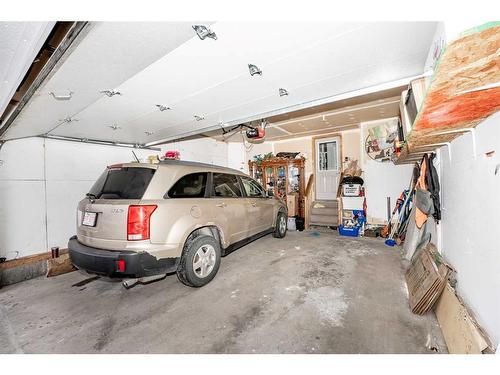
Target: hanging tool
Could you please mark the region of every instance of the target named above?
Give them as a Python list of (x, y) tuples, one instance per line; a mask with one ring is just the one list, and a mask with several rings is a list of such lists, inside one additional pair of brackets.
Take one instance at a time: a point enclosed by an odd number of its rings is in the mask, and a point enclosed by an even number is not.
[[(397, 203), (394, 210), (393, 215), (389, 223), (390, 233), (388, 237), (385, 241), (385, 245), (393, 247), (396, 243), (394, 237), (398, 230), (400, 223), (405, 211), (405, 208), (410, 201), (414, 191), (415, 187), (415, 180), (412, 174), (408, 190), (408, 194), (407, 194), (403, 204), (398, 206)], [(403, 191), (402, 195), (405, 193)]]

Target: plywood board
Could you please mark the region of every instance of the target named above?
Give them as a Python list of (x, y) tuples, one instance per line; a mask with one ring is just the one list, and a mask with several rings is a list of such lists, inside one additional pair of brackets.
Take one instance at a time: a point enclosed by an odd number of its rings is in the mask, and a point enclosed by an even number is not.
[(47, 272), (46, 276), (49, 277), (57, 276), (63, 274), (71, 272), (76, 270), (71, 261), (68, 253), (65, 253), (58, 257), (59, 258), (48, 259), (47, 264)]
[[(460, 135), (460, 129), (472, 128), (489, 116), (500, 110), (500, 88), (498, 84), (500, 80), (500, 22), (492, 22), (471, 30), (447, 46), (440, 59), (420, 112), (418, 114), (411, 132), (396, 164), (401, 164), (410, 159), (412, 155), (416, 153), (422, 145), (439, 144), (449, 142)], [(433, 146), (434, 150), (440, 146)]]
[(454, 354), (481, 354), (488, 346), (488, 344), (465, 307), (457, 297), (453, 288), (448, 283), (436, 305), (435, 312), (443, 333), (444, 338), (448, 348), (449, 353)]

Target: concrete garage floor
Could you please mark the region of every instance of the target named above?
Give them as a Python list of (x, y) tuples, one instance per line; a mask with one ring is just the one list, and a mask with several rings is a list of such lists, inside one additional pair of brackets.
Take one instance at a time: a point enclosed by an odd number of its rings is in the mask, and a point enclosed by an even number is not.
[(174, 275), (160, 281), (126, 290), (117, 282), (97, 279), (80, 286), (73, 285), (91, 277), (77, 272), (50, 278), (39, 278), (0, 289), (0, 352), (53, 353), (356, 353), (434, 353), (430, 346), (437, 347), (440, 352), (446, 351), (440, 330), (432, 312), (423, 317), (412, 314), (408, 307), (403, 265), (397, 248), (387, 248), (380, 239), (340, 237), (332, 231), (322, 232), (289, 232), (283, 241), (267, 235), (223, 259), (218, 276), (208, 285), (199, 289), (188, 288), (180, 283)]

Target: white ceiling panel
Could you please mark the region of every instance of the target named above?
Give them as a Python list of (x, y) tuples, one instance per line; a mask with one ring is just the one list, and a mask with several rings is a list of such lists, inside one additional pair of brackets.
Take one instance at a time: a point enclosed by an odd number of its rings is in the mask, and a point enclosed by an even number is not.
[(56, 22), (0, 22), (0, 115), (4, 111), (17, 89), (28, 69), (35, 58), (53, 27)]
[[(190, 23), (128, 22), (98, 22), (90, 24), (88, 32), (74, 50), (62, 63), (50, 79), (45, 82), (4, 135), (6, 139), (33, 135), (44, 134), (62, 122), (58, 120), (71, 116), (77, 116), (85, 109), (105, 96), (100, 91), (116, 88), (131, 77), (173, 50), (193, 36), (193, 31)], [(72, 100), (63, 101), (56, 100), (48, 93), (53, 92), (59, 95), (65, 95), (70, 91), (74, 92)]]
[[(181, 24), (168, 23), (134, 24), (98, 23), (89, 31), (87, 36), (15, 121), (14, 126), (8, 131), (7, 136), (31, 133), (42, 134), (52, 129), (50, 134), (54, 135), (143, 144), (185, 136), (212, 128), (220, 123), (232, 123), (293, 106), (422, 74), (437, 23), (427, 22), (379, 23), (234, 23), (223, 22), (210, 25), (217, 35), (217, 40), (208, 39), (200, 40), (191, 28), (191, 23)], [(49, 90), (71, 90), (76, 93), (70, 101), (58, 102), (48, 95)], [(110, 98), (101, 96), (98, 90), (116, 89), (124, 95)], [(262, 76), (250, 76), (247, 64), (256, 64), (263, 72)], [(74, 116), (78, 122), (57, 126), (66, 116)], [(282, 87), (289, 91), (289, 96), (280, 97), (277, 90)], [(171, 110), (160, 112), (155, 104), (167, 105)], [(204, 116), (203, 121), (195, 121), (194, 115)], [(108, 127), (116, 123), (117, 131)]]
[[(332, 34), (336, 35), (345, 30), (351, 30), (363, 27), (357, 24), (343, 24), (307, 23), (295, 25), (291, 24), (251, 23), (217, 23), (211, 28), (216, 32), (218, 37), (216, 41), (210, 39), (202, 40), (195, 37), (176, 50), (161, 59), (121, 86), (120, 90), (134, 92), (139, 97), (145, 98), (152, 96), (172, 106), (176, 103), (189, 97), (209, 90), (228, 81), (248, 76), (247, 64), (251, 63), (260, 66), (266, 65), (302, 50), (320, 40), (331, 38)], [(140, 83), (153, 81), (165, 83), (162, 85), (146, 86)], [(293, 30), (291, 34), (289, 27)]]

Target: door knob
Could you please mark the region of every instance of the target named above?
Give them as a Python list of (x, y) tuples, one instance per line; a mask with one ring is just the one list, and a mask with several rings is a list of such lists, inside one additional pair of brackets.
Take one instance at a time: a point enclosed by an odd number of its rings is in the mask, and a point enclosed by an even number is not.
[(219, 203), (221, 204), (216, 204), (217, 207), (226, 207), (226, 204), (224, 203)]

